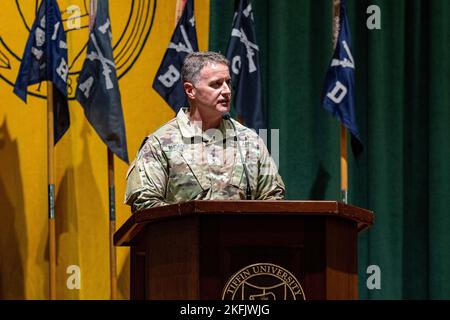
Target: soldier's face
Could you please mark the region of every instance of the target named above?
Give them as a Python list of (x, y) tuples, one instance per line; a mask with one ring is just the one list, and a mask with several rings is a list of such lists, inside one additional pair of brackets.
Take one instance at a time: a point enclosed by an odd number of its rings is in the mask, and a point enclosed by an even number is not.
[(219, 115), (225, 112), (230, 112), (231, 94), (231, 79), (228, 66), (221, 64), (208, 64), (201, 70), (198, 82), (194, 85), (193, 96), (197, 107), (208, 113), (215, 113)]

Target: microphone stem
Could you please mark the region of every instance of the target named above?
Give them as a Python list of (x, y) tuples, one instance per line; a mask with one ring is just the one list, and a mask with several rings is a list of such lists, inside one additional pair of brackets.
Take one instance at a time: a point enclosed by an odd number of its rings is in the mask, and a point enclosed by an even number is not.
[(246, 200), (252, 200), (252, 194), (250, 182), (249, 177), (249, 173), (245, 161), (244, 163), (244, 159), (240, 145), (236, 128), (232, 120), (228, 117), (227, 118), (231, 124), (234, 130), (235, 136), (235, 141), (237, 145), (239, 154), (240, 156), (244, 171), (244, 173), (246, 178), (246, 182), (247, 186), (246, 187)]

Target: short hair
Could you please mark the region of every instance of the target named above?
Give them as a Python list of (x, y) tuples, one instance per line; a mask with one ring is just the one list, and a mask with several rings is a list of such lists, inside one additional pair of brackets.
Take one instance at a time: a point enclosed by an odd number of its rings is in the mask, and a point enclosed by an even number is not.
[(214, 63), (223, 64), (229, 66), (230, 64), (227, 58), (221, 54), (216, 52), (208, 51), (201, 52), (195, 52), (188, 54), (184, 61), (181, 71), (182, 79), (183, 82), (190, 82), (196, 84), (198, 80), (200, 72), (206, 65)]

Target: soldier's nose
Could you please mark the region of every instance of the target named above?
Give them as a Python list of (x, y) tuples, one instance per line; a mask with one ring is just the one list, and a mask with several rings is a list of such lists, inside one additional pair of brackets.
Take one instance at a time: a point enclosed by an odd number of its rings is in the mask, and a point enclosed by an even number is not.
[(222, 87), (222, 92), (224, 95), (228, 95), (231, 94), (231, 90), (230, 85), (226, 82), (225, 81)]

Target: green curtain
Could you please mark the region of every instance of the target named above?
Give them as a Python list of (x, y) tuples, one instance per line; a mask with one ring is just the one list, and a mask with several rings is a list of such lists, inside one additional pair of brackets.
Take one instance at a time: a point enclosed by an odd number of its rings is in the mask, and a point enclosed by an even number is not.
[[(359, 235), (359, 290), (361, 299), (450, 299), (450, 169), (450, 0), (347, 0), (348, 12), (353, 41), (353, 53), (356, 64), (356, 103), (358, 124), (366, 148), (357, 162), (349, 152), (349, 203), (375, 211), (376, 220), (373, 227)], [(332, 52), (331, 19), (331, 0), (252, 0), (263, 73), (264, 98), (269, 128), (280, 129), (280, 172), (286, 184), (288, 199), (339, 200), (339, 123), (321, 107), (320, 101), (323, 82)], [(231, 28), (234, 1), (211, 0), (210, 49), (225, 53)], [(369, 15), (365, 12), (369, 5), (377, 5), (381, 10), (381, 30), (370, 30), (365, 26)], [(368, 290), (366, 268), (371, 265), (378, 265), (381, 271), (381, 289)]]

